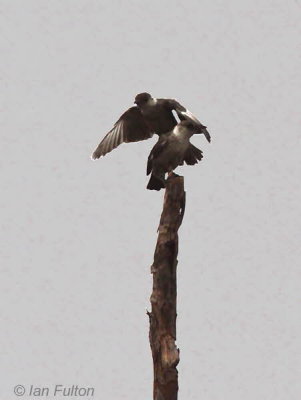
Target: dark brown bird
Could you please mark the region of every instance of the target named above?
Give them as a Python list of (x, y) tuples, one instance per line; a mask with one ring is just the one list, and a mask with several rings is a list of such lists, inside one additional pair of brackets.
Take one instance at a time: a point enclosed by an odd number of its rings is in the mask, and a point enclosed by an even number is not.
[[(119, 145), (124, 142), (134, 142), (147, 139), (153, 136), (154, 133), (161, 135), (171, 131), (177, 125), (177, 121), (173, 113), (174, 110), (181, 121), (186, 120), (191, 122), (196, 128), (196, 133), (200, 133), (204, 134), (209, 143), (211, 139), (210, 135), (205, 126), (189, 111), (174, 99), (155, 99), (148, 93), (140, 93), (135, 98), (135, 102), (136, 106), (131, 107), (122, 115), (103, 139), (95, 150), (92, 155), (92, 159), (97, 159), (106, 154)], [(184, 161), (189, 164), (185, 157)]]
[(196, 131), (195, 125), (191, 122), (186, 120), (180, 122), (172, 131), (160, 136), (158, 141), (153, 148), (148, 158), (147, 167), (147, 175), (151, 174), (151, 176), (146, 189), (155, 190), (159, 190), (165, 187), (165, 175), (167, 172), (171, 172), (185, 161), (188, 165), (193, 165), (199, 162), (203, 157), (202, 151), (200, 150), (190, 143), (190, 138)]

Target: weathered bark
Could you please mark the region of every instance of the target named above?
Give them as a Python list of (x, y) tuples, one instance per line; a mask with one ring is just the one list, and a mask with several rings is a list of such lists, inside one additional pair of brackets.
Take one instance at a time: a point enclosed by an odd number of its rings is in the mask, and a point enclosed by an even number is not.
[(150, 299), (152, 308), (148, 314), (150, 322), (150, 329), (149, 336), (153, 359), (154, 375), (153, 400), (177, 400), (178, 386), (178, 372), (176, 367), (179, 361), (179, 350), (176, 345), (176, 319), (177, 281), (176, 276), (178, 245), (178, 230), (181, 224), (185, 207), (184, 178), (171, 173), (167, 180), (163, 209), (158, 230), (158, 238), (154, 256), (154, 262), (151, 268), (153, 276), (153, 291)]

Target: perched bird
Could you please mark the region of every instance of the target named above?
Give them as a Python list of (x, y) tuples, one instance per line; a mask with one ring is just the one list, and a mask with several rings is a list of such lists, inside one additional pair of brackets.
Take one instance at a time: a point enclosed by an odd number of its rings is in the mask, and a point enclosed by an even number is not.
[(204, 125), (188, 110), (175, 100), (171, 99), (155, 99), (148, 93), (140, 93), (135, 98), (135, 105), (122, 114), (111, 130), (106, 135), (92, 154), (92, 159), (97, 159), (106, 154), (119, 145), (124, 142), (134, 142), (151, 138), (155, 132), (160, 136), (172, 130), (177, 125), (177, 121), (173, 113), (174, 110), (181, 121), (184, 120), (190, 121), (196, 128), (197, 132), (204, 134), (209, 143), (211, 139), (209, 133)]
[(188, 165), (193, 165), (199, 162), (203, 157), (202, 151), (200, 150), (190, 143), (190, 138), (195, 132), (195, 126), (192, 122), (185, 120), (176, 125), (172, 131), (160, 136), (158, 141), (153, 148), (148, 158), (147, 167), (147, 175), (151, 174), (151, 176), (146, 189), (155, 190), (159, 190), (165, 187), (165, 173), (173, 171), (177, 166), (182, 165), (185, 160)]

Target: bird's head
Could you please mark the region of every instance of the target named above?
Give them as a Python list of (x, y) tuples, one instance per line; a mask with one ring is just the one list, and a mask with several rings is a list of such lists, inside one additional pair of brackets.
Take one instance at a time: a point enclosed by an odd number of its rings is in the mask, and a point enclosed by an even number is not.
[(178, 125), (180, 125), (178, 126), (186, 130), (195, 132), (197, 127), (196, 126), (195, 124), (190, 121), (186, 120), (181, 121)]
[(138, 107), (141, 106), (145, 105), (152, 97), (149, 93), (144, 92), (136, 95), (134, 103), (137, 104)]
[(193, 131), (193, 134), (199, 134), (204, 133), (204, 129), (206, 129), (206, 127), (200, 124), (197, 124), (192, 121), (186, 120), (182, 120), (179, 125), (183, 126), (186, 129), (190, 131)]

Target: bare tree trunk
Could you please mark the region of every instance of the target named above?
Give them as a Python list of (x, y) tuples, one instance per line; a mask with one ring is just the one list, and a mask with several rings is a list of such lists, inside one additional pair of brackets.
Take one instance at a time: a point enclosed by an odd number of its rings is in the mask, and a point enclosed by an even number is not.
[(174, 174), (170, 174), (167, 180), (163, 209), (160, 221), (158, 238), (154, 256), (154, 262), (151, 268), (153, 276), (153, 291), (150, 299), (152, 308), (148, 314), (150, 322), (150, 329), (149, 336), (153, 359), (154, 375), (153, 400), (177, 400), (178, 386), (178, 372), (176, 367), (179, 361), (179, 350), (176, 345), (176, 320), (177, 280), (176, 276), (178, 245), (178, 230), (182, 222), (185, 206), (184, 178)]

